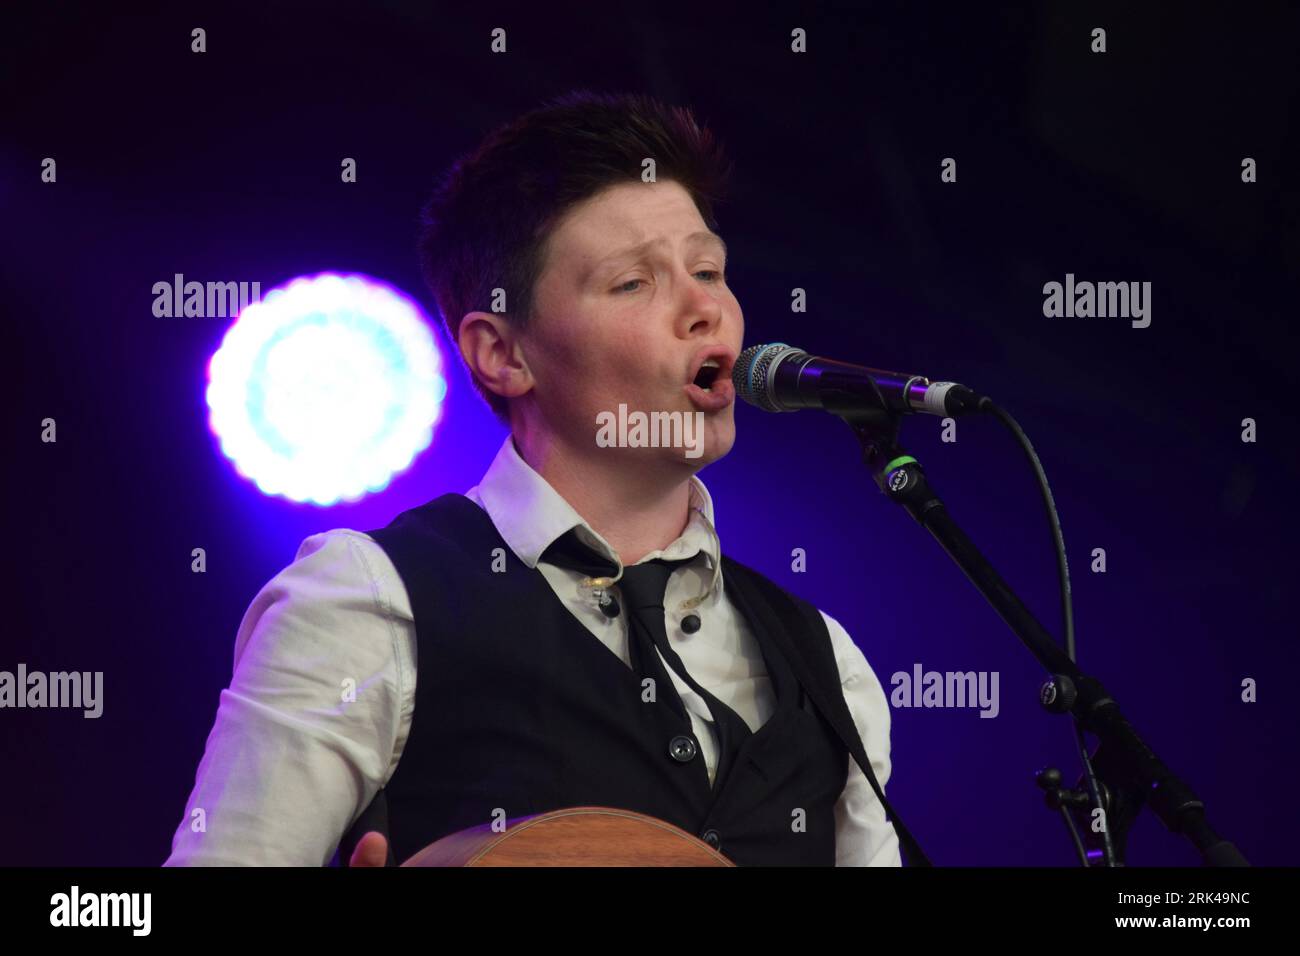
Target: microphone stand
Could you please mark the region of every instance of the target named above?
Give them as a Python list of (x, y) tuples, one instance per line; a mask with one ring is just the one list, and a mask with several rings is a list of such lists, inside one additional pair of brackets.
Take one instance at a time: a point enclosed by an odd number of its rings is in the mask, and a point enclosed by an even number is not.
[[(863, 447), (863, 458), (880, 489), (927, 529), (1051, 676), (1041, 690), (1040, 704), (1051, 713), (1070, 713), (1082, 728), (1099, 738), (1093, 770), (1100, 781), (1105, 825), (1111, 837), (1117, 865), (1122, 865), (1127, 831), (1144, 802), (1148, 802), (1167, 828), (1189, 839), (1199, 851), (1206, 866), (1246, 866), (1250, 865), (1234, 845), (1217, 835), (1206, 820), (1204, 805), (1188, 785), (1161, 761), (1122, 714), (1117, 703), (1096, 678), (1084, 674), (1032, 614), (960, 528), (929, 485), (920, 463), (897, 443), (901, 414), (883, 408), (862, 410), (859, 397), (823, 393), (823, 407), (842, 418), (854, 431)], [(1059, 797), (1052, 784), (1059, 783), (1059, 773), (1045, 771), (1057, 779), (1039, 780), (1051, 800)], [(1080, 795), (1064, 791), (1073, 799), (1060, 799), (1078, 806)]]

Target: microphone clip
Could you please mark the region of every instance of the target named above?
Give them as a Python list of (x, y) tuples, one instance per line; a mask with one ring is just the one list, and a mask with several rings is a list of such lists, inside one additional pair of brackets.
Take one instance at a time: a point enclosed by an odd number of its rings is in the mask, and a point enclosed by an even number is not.
[(590, 588), (601, 612), (608, 618), (614, 619), (622, 612), (618, 601), (610, 591), (615, 579), (607, 577), (599, 577), (597, 578), (585, 578), (582, 583), (583, 587)]

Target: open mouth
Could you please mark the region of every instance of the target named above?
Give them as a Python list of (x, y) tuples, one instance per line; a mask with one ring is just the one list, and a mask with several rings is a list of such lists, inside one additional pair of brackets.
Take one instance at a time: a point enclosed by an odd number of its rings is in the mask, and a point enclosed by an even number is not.
[(720, 367), (717, 361), (713, 359), (708, 359), (702, 366), (693, 380), (693, 384), (707, 391), (711, 390), (721, 371)]
[(703, 412), (718, 412), (732, 405), (735, 400), (735, 389), (731, 380), (733, 357), (730, 352), (718, 347), (714, 347), (705, 352), (705, 357), (693, 376), (683, 388), (690, 401)]

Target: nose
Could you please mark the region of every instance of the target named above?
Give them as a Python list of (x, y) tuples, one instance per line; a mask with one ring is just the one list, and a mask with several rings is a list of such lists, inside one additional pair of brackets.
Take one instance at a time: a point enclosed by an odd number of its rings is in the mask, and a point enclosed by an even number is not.
[(678, 333), (687, 337), (711, 332), (721, 324), (723, 317), (723, 307), (720, 295), (690, 274), (680, 306), (677, 319)]

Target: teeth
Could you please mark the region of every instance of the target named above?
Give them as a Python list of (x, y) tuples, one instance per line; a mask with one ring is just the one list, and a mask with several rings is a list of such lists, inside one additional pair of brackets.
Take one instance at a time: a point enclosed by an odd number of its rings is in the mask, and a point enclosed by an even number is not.
[(709, 358), (711, 359), (707, 359), (703, 362), (701, 367), (720, 367), (720, 363), (715, 359)]

